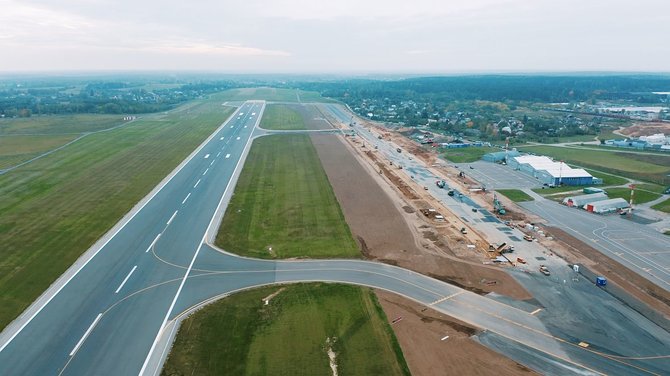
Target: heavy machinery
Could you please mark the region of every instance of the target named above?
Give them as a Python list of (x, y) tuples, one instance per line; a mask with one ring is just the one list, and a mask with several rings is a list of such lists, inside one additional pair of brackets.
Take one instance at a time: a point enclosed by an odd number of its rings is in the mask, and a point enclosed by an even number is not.
[(494, 192), (493, 204), (494, 208), (494, 212), (500, 214), (500, 215), (504, 215), (506, 212), (505, 208), (504, 207), (500, 201), (498, 199), (496, 194)]
[(441, 189), (445, 187), (446, 183), (444, 180), (440, 180), (436, 181), (436, 183), (437, 187), (441, 188)]
[(539, 269), (541, 273), (545, 275), (545, 276), (549, 276), (550, 275), (550, 271), (549, 270), (546, 266), (542, 265), (541, 265)]
[(449, 197), (450, 196), (454, 196), (455, 195), (455, 191), (452, 189), (451, 188), (448, 192)]

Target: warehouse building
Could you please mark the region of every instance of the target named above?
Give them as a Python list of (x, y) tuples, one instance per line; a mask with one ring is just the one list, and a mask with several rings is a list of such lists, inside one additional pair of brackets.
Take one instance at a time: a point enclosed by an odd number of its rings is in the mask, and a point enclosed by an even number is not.
[(590, 212), (601, 214), (611, 213), (616, 212), (622, 209), (625, 209), (629, 207), (629, 203), (625, 199), (621, 198), (615, 198), (606, 200), (593, 202), (585, 205), (584, 209)]
[(508, 164), (514, 168), (535, 177), (544, 184), (555, 186), (562, 185), (588, 185), (601, 183), (600, 179), (595, 179), (589, 173), (582, 169), (575, 169), (562, 162), (554, 162), (551, 158), (544, 156), (523, 155), (509, 159)]
[(570, 196), (563, 199), (563, 204), (564, 204), (570, 207), (575, 207), (582, 208), (587, 204), (595, 202), (600, 201), (608, 200), (608, 196), (603, 192), (596, 193), (576, 196)]

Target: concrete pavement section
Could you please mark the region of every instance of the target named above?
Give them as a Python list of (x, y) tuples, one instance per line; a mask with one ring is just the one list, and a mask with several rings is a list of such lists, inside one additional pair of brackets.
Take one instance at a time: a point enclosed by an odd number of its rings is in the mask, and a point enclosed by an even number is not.
[[(531, 367), (542, 372), (594, 374), (667, 374), (669, 370), (670, 335), (633, 311), (617, 306), (610, 323), (600, 322), (599, 309), (592, 318), (585, 309), (577, 318), (590, 318), (585, 324), (575, 320), (573, 332), (553, 323), (556, 317), (570, 320), (571, 311), (564, 300), (539, 302), (547, 310), (540, 313), (467, 291), (455, 286), (392, 265), (356, 260), (283, 261), (254, 260), (229, 254), (208, 244), (216, 229), (253, 138), (264, 133), (256, 128), (265, 106), (263, 102), (245, 102), (219, 130), (176, 171), (166, 184), (158, 188), (118, 230), (112, 233), (96, 253), (63, 284), (48, 301), (39, 303), (39, 309), (11, 331), (3, 334), (0, 350), (0, 375), (111, 375), (156, 374), (172, 339), (180, 316), (195, 306), (239, 290), (267, 284), (309, 281), (328, 281), (370, 286), (394, 292), (485, 330), (490, 346), (496, 348), (503, 342), (508, 343), (504, 351), (527, 361)], [(561, 273), (556, 280), (529, 274), (530, 282), (549, 289), (558, 288), (589, 292), (595, 295), (573, 292), (581, 299), (600, 299), (603, 292), (584, 283), (579, 290), (561, 280)], [(413, 168), (427, 180), (430, 174), (416, 164)], [(591, 341), (591, 349), (578, 346), (585, 336)], [(598, 328), (601, 336), (591, 336)], [(534, 357), (525, 356), (531, 348)], [(463, 200), (458, 205), (473, 205)], [(631, 338), (630, 347), (624, 344)]]

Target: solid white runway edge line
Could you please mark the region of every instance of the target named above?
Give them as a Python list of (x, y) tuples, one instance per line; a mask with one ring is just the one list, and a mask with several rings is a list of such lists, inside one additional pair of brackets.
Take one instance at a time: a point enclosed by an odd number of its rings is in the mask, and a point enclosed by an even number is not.
[[(184, 284), (189, 275), (195, 261), (203, 244), (205, 243), (209, 231), (217, 217), (215, 211), (198, 247), (184, 276), (169, 308), (147, 355), (144, 363), (138, 375), (143, 376), (146, 370), (152, 355), (158, 343), (172, 311), (180, 294)], [(241, 157), (237, 163), (222, 195), (217, 206), (217, 212), (222, 204), (230, 187), (234, 179), (233, 179), (243, 160)], [(253, 138), (253, 131), (247, 140), (242, 152), (242, 156), (250, 145)], [(255, 129), (260, 121), (260, 116), (256, 121), (254, 127)]]
[(103, 313), (99, 313), (96, 318), (90, 326), (86, 331), (82, 337), (72, 350), (69, 355), (69, 356), (73, 356), (79, 349), (83, 343), (90, 334), (94, 327), (96, 326), (100, 319)]
[(161, 235), (162, 234), (158, 234), (149, 246), (145, 252), (146, 253), (147, 253), (153, 248), (155, 244), (159, 239)]
[[(19, 327), (4, 343), (0, 344), (0, 352), (2, 352), (45, 307), (56, 297), (82, 269), (87, 266), (90, 261), (132, 220), (154, 197), (160, 193), (165, 186), (189, 163), (193, 160), (204, 147), (216, 137), (234, 117), (234, 113), (225, 120), (219, 128), (215, 131), (205, 140), (178, 166), (146, 196), (141, 199), (139, 203), (139, 208), (135, 207), (131, 209), (129, 218), (122, 218), (121, 221), (125, 221), (115, 231), (113, 227), (114, 233), (105, 240), (103, 244), (98, 247), (89, 258), (84, 261), (54, 292), (47, 296), (46, 300)], [(28, 307), (26, 311), (30, 310), (34, 304), (41, 300), (48, 290)], [(16, 320), (21, 319), (20, 315)], [(64, 273), (68, 273), (69, 269)], [(107, 236), (106, 233), (103, 238)], [(78, 260), (73, 266), (77, 264)], [(8, 327), (14, 323), (12, 322)]]
[(173, 220), (177, 214), (178, 212), (178, 210), (176, 210), (167, 222), (166, 224), (168, 227)]
[(137, 265), (135, 265), (131, 270), (127, 276), (126, 276), (122, 282), (118, 287), (115, 292), (115, 294), (118, 294), (130, 277), (134, 272), (137, 268)]

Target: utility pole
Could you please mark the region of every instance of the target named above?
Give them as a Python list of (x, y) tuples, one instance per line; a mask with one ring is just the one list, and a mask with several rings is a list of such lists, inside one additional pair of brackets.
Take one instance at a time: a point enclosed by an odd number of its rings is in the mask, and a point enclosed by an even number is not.
[(559, 179), (558, 186), (560, 187), (562, 184), (562, 166), (564, 162), (561, 160), (559, 164)]

